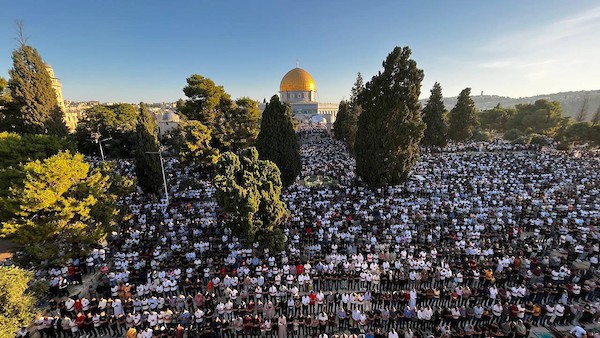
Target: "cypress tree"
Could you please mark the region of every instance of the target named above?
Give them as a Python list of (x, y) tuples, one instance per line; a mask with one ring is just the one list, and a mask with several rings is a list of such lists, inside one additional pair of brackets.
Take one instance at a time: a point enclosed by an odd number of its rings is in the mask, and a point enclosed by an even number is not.
[(459, 142), (465, 141), (471, 138), (473, 134), (473, 130), (478, 124), (478, 116), (476, 107), (470, 95), (471, 91), (471, 88), (464, 88), (459, 95), (455, 107), (450, 111), (449, 118), (449, 131), (448, 135), (450, 139)]
[(144, 103), (140, 103), (140, 115), (139, 113), (136, 129), (135, 140), (136, 147), (135, 151), (136, 173), (139, 187), (146, 193), (159, 194), (163, 187), (162, 171), (161, 167), (160, 158), (158, 153), (160, 149), (158, 140), (156, 123), (154, 118), (150, 113)]
[(335, 138), (342, 141), (346, 141), (348, 136), (350, 117), (350, 112), (348, 102), (344, 100), (342, 100), (339, 105), (338, 111), (336, 115), (336, 119), (333, 125), (334, 133)]
[(257, 139), (256, 144), (261, 159), (269, 160), (275, 163), (281, 171), (281, 178), (283, 185), (287, 187), (293, 183), (301, 170), (301, 161), (297, 136), (293, 124), (291, 107), (287, 104), (280, 101), (278, 96), (274, 95), (266, 106), (262, 116), (260, 132)]
[(443, 101), (442, 90), (440, 84), (436, 82), (431, 90), (431, 95), (426, 105), (423, 110), (423, 121), (426, 125), (422, 142), (425, 146), (435, 146), (444, 147), (447, 143), (447, 136), (448, 128), (446, 122), (447, 111), (445, 108)]
[(362, 76), (360, 72), (357, 72), (357, 77), (353, 86), (351, 90), (351, 95), (349, 104), (351, 108), (355, 108), (358, 103), (358, 100), (359, 96), (364, 89), (364, 85)]
[(380, 186), (390, 184), (399, 184), (406, 179), (410, 170), (417, 160), (418, 156), (418, 145), (422, 137), (425, 126), (421, 118), (419, 101), (420, 88), (423, 77), (423, 71), (417, 68), (416, 62), (410, 58), (411, 52), (408, 47), (396, 47), (388, 56), (383, 63), (384, 70), (373, 77), (359, 97), (362, 113), (359, 118), (357, 136), (355, 147), (356, 157), (356, 171), (363, 181), (372, 186)]
[(63, 119), (63, 114), (58, 105), (56, 94), (52, 86), (52, 82), (45, 65), (37, 50), (22, 41), (19, 47), (13, 51), (12, 57), (13, 61), (13, 68), (9, 70), (10, 79), (8, 85), (12, 98), (12, 109), (7, 114), (14, 130), (26, 133), (66, 135), (67, 129)]

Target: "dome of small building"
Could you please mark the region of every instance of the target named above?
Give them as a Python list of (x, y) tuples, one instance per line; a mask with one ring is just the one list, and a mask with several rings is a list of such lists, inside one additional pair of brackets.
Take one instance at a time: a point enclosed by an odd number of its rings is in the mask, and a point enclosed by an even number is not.
[(316, 91), (316, 85), (312, 77), (309, 73), (302, 69), (297, 67), (289, 71), (282, 79), (280, 85), (280, 92), (295, 91)]
[(178, 122), (180, 121), (180, 117), (175, 113), (171, 111), (168, 111), (163, 114), (162, 119), (163, 122)]

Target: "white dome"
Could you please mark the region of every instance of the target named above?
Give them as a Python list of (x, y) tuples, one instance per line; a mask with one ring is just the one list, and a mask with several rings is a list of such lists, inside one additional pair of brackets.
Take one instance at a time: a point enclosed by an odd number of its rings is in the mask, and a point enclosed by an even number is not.
[(163, 114), (162, 119), (163, 122), (179, 122), (180, 120), (179, 116), (175, 113), (171, 111), (168, 111)]

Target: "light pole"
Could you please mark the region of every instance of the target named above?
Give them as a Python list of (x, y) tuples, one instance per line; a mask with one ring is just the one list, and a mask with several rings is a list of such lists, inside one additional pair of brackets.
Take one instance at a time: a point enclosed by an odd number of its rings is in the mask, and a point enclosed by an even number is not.
[(160, 146), (159, 151), (157, 152), (145, 152), (148, 154), (158, 154), (161, 166), (164, 188), (166, 204), (168, 207), (169, 203), (169, 197), (165, 172), (164, 167), (162, 153), (163, 152), (169, 148), (163, 147), (165, 146)]
[(104, 152), (103, 151), (102, 142), (104, 142), (112, 139), (112, 137), (108, 137), (110, 138), (101, 139), (103, 140), (98, 140), (97, 142), (99, 145), (102, 161), (104, 162), (105, 160)]
[(104, 162), (105, 160), (104, 152), (103, 151), (102, 142), (104, 142), (112, 139), (112, 137), (109, 137), (104, 139), (100, 139), (101, 135), (99, 130), (100, 124), (98, 124), (97, 129), (97, 131), (92, 133), (91, 134), (93, 141), (99, 145), (100, 152), (102, 161)]

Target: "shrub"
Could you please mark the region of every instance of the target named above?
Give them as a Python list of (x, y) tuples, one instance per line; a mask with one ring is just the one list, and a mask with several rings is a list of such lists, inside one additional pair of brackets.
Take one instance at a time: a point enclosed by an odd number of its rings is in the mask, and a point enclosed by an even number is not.
[(511, 129), (504, 134), (504, 139), (509, 141), (513, 141), (519, 138), (520, 137), (524, 136), (524, 133), (521, 131), (517, 129)]
[(534, 145), (545, 146), (549, 144), (548, 139), (547, 137), (542, 135), (536, 134), (532, 134), (531, 137), (530, 143)]
[(517, 144), (526, 145), (530, 143), (530, 137), (525, 135), (517, 138), (513, 140), (512, 141), (513, 144)]
[(484, 130), (478, 129), (477, 129), (473, 131), (473, 135), (471, 139), (472, 141), (479, 142), (491, 142), (493, 138), (490, 132)]

